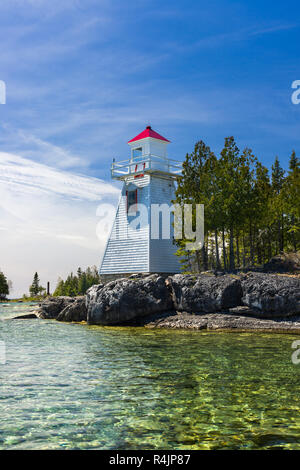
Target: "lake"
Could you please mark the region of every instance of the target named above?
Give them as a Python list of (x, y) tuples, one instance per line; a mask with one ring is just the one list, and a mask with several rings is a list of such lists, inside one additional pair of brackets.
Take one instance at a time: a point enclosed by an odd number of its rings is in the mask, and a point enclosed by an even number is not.
[(102, 327), (60, 323), (53, 320), (11, 320), (12, 316), (30, 311), (35, 308), (25, 304), (0, 304), (0, 340), (6, 343), (6, 364), (0, 364), (0, 449), (118, 449), (122, 450), (189, 449), (300, 449), (300, 406), (299, 389), (300, 365), (294, 365), (291, 360), (291, 343), (300, 336), (274, 334), (234, 333), (179, 331), (124, 327)]

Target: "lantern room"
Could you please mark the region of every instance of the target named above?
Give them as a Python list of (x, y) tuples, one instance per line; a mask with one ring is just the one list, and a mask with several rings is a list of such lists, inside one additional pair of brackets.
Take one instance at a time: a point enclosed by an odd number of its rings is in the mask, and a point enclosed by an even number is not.
[(142, 174), (159, 173), (169, 177), (174, 178), (180, 174), (182, 167), (180, 162), (167, 158), (167, 146), (171, 142), (152, 129), (151, 126), (147, 126), (142, 132), (128, 142), (131, 149), (131, 159), (118, 162), (113, 161), (111, 169), (112, 178), (121, 180), (125, 179), (129, 176), (139, 177)]

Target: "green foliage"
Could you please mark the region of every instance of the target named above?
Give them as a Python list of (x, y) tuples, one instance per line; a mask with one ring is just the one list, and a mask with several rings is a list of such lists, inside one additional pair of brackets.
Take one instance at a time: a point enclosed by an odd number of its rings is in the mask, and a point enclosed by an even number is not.
[(279, 252), (299, 249), (300, 222), (300, 162), (295, 153), (291, 155), (288, 175), (281, 167), (277, 156), (272, 167), (271, 177), (267, 168), (263, 166), (247, 147), (241, 153), (233, 137), (227, 137), (218, 159), (203, 141), (196, 143), (193, 153), (186, 155), (182, 176), (179, 178), (175, 202), (180, 204), (189, 203), (203, 203), (205, 208), (205, 240), (202, 248), (189, 253), (185, 248), (187, 240), (178, 241), (178, 254), (181, 258), (183, 270), (191, 272), (219, 268), (228, 270), (262, 264)]
[(40, 285), (40, 281), (37, 271), (34, 275), (33, 281), (30, 287), (29, 288), (29, 292), (31, 297), (36, 297), (41, 296), (45, 293), (46, 289)]
[(0, 271), (0, 300), (5, 300), (7, 295), (9, 295), (9, 282), (8, 282), (6, 277), (3, 272)]
[(68, 276), (66, 280), (59, 279), (53, 296), (76, 296), (85, 295), (86, 291), (92, 286), (100, 283), (100, 278), (95, 266), (91, 268), (87, 268), (84, 272), (81, 268), (78, 268), (76, 276), (72, 273)]

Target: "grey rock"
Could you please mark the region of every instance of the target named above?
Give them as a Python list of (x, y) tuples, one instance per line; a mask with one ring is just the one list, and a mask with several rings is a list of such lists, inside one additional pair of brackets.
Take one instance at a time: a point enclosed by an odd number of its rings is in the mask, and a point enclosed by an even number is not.
[(300, 251), (297, 252), (283, 253), (278, 254), (270, 259), (268, 263), (264, 264), (263, 269), (266, 272), (279, 272), (283, 273), (284, 272), (300, 272)]
[(56, 319), (61, 312), (69, 305), (75, 302), (76, 298), (70, 297), (61, 296), (59, 297), (50, 297), (42, 301), (37, 312), (38, 317), (44, 319)]
[(281, 276), (273, 274), (255, 273), (249, 273), (243, 277), (242, 276), (241, 282), (243, 293), (242, 302), (247, 306), (266, 317), (285, 316), (296, 314), (300, 312), (300, 281), (299, 279), (287, 276)]
[(93, 286), (88, 290), (86, 299), (88, 312), (87, 317), (88, 322), (92, 324), (111, 325), (124, 323), (136, 318), (161, 312), (167, 311), (172, 309), (172, 299), (163, 277), (156, 274), (139, 278), (123, 278), (109, 283), (105, 285), (102, 284)]
[(77, 322), (86, 321), (87, 319), (87, 314), (86, 301), (84, 296), (80, 297), (75, 298), (74, 302), (71, 303), (64, 308), (59, 314), (56, 319), (59, 321), (72, 322)]
[(12, 318), (13, 320), (24, 319), (35, 319), (39, 317), (34, 313), (30, 313), (32, 314), (28, 314), (17, 316)]
[(175, 310), (180, 311), (185, 311), (191, 313), (211, 313), (234, 307), (241, 305), (242, 292), (240, 279), (227, 275), (222, 276), (208, 275), (187, 275), (177, 274), (166, 279), (166, 284), (170, 289)]
[(238, 332), (250, 331), (254, 331), (278, 333), (300, 334), (300, 315), (288, 320), (284, 318), (274, 320), (259, 318), (247, 315), (243, 312), (227, 312), (225, 313), (213, 313), (201, 315), (181, 314), (167, 316), (145, 323), (144, 327), (149, 328), (190, 329), (193, 330), (214, 330)]

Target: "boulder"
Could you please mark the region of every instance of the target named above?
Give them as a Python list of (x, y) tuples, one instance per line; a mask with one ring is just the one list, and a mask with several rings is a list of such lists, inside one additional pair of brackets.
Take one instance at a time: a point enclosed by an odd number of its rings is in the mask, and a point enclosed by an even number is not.
[(87, 321), (92, 324), (110, 325), (126, 323), (132, 319), (170, 310), (172, 307), (172, 299), (163, 277), (157, 274), (153, 274), (145, 277), (130, 278), (122, 278), (104, 285), (103, 284), (92, 286), (87, 293)]
[(87, 314), (86, 301), (85, 296), (81, 296), (83, 297), (79, 297), (75, 298), (74, 302), (69, 303), (59, 314), (56, 319), (59, 321), (72, 322), (77, 322), (86, 321), (87, 319)]
[(194, 313), (211, 313), (218, 312), (223, 310), (241, 305), (242, 292), (240, 279), (227, 275), (220, 276), (212, 275), (188, 275), (176, 274), (165, 281), (170, 290), (175, 310), (183, 312)]
[(60, 313), (68, 306), (74, 302), (77, 298), (71, 297), (59, 296), (61, 297), (50, 297), (41, 302), (37, 313), (39, 318), (46, 319), (56, 319)]
[(296, 314), (300, 312), (300, 279), (295, 278), (293, 277), (262, 273), (247, 273), (241, 280), (243, 295), (242, 300), (244, 304), (262, 315), (266, 317), (269, 316), (286, 316)]
[(263, 269), (266, 272), (296, 272), (294, 273), (300, 272), (300, 252), (280, 253), (270, 259), (268, 263), (264, 264)]
[(26, 314), (17, 316), (12, 318), (12, 320), (27, 319), (36, 319), (39, 317), (34, 313), (29, 313), (31, 314)]

